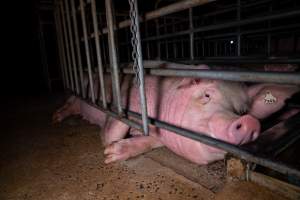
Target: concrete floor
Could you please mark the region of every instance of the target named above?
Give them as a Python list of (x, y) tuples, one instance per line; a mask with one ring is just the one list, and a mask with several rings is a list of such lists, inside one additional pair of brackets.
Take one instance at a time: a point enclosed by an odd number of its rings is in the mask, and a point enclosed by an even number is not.
[(99, 134), (100, 128), (89, 124), (78, 117), (72, 117), (57, 125), (51, 125), (51, 116), (54, 110), (63, 103), (63, 98), (57, 98), (46, 96), (31, 98), (18, 98), (14, 100), (7, 99), (4, 103), (1, 119), (3, 123), (1, 130), (0, 152), (0, 199), (6, 200), (25, 199), (44, 199), (66, 200), (99, 199), (103, 200), (122, 199), (200, 199), (271, 199), (283, 199), (265, 189), (250, 183), (243, 183), (225, 184), (225, 174), (224, 165), (222, 161), (206, 166), (199, 167), (178, 157), (164, 148), (159, 149), (130, 160), (114, 164), (103, 165), (103, 150)]

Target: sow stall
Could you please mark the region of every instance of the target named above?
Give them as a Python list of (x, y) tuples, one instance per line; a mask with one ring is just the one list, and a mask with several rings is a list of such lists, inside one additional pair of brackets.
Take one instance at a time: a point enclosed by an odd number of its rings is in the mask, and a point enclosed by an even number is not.
[[(241, 159), (241, 176), (251, 180), (260, 179), (255, 170), (262, 171), (274, 170), (282, 180), (299, 186), (300, 175), (299, 166), (285, 163), (276, 158), (290, 146), (299, 144), (299, 113), (280, 123), (275, 120), (278, 113), (263, 122), (262, 136), (255, 142), (240, 147), (197, 133), (148, 117), (147, 112), (144, 84), (144, 74), (159, 76), (176, 76), (205, 78), (247, 82), (247, 84), (264, 82), (269, 83), (300, 85), (300, 77), (299, 68), (294, 71), (282, 72), (274, 70), (268, 71), (262, 71), (265, 65), (280, 67), (285, 66), (296, 68), (300, 61), (300, 2), (296, 0), (281, 1), (269, 0), (227, 0), (223, 1), (211, 0), (184, 0), (180, 1), (170, 0), (147, 0), (143, 1), (131, 0), (127, 1), (109, 0), (102, 1), (90, 0), (56, 0), (54, 13), (56, 26), (59, 56), (64, 87), (68, 90), (109, 115), (137, 129), (142, 130), (146, 136), (148, 132), (149, 123), (159, 128), (166, 129), (181, 135), (224, 150), (233, 156)], [(120, 73), (134, 74), (139, 88), (142, 110), (141, 114), (122, 108), (120, 92)], [(215, 70), (153, 68), (153, 65), (165, 61), (187, 64), (208, 64)], [(104, 85), (104, 73), (110, 73), (112, 78), (113, 100), (112, 104), (106, 103), (106, 93)], [(101, 100), (94, 92), (93, 74), (99, 76)], [(293, 99), (290, 99), (284, 109), (299, 108), (299, 98), (296, 94)], [(84, 88), (84, 75), (87, 71), (88, 77), (88, 88)], [(129, 119), (128, 116), (141, 119), (141, 124)], [(283, 133), (276, 130), (283, 126), (287, 128), (287, 132)], [(230, 172), (230, 162), (235, 159), (230, 158), (228, 166)], [(143, 62), (143, 60), (156, 60), (152, 62)], [(274, 140), (274, 133), (279, 135)], [(89, 90), (91, 95), (86, 95)]]

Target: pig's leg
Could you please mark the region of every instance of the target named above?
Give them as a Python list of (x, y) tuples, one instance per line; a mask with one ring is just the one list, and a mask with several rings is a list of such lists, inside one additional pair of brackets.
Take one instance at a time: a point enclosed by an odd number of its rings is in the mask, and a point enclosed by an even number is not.
[(101, 134), (103, 145), (104, 143), (104, 146), (110, 145), (112, 143), (124, 138), (126, 135), (130, 127), (126, 124), (122, 122), (111, 117), (107, 117), (104, 127)]
[(60, 122), (67, 117), (71, 115), (78, 114), (80, 113), (80, 101), (77, 97), (73, 96), (72, 96), (68, 98), (65, 104), (54, 113), (52, 119), (53, 123), (58, 123)]
[(160, 147), (162, 144), (159, 140), (158, 138), (151, 136), (137, 136), (135, 137), (126, 139), (122, 139), (107, 146), (104, 152), (106, 156), (106, 158), (104, 162), (107, 164), (112, 162), (126, 160), (131, 157), (133, 157), (151, 150), (151, 149)]

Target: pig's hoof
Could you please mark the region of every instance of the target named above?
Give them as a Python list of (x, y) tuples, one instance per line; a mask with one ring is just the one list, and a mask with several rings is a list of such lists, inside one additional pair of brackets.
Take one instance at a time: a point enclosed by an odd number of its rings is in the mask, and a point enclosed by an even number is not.
[(131, 157), (132, 146), (128, 140), (129, 139), (124, 139), (120, 140), (111, 144), (105, 148), (104, 153), (106, 157), (104, 163), (106, 164), (114, 162), (119, 161), (127, 160), (130, 156)]

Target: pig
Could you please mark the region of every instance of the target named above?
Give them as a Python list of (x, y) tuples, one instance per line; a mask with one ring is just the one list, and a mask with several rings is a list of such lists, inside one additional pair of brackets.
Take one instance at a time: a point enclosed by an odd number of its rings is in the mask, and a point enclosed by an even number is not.
[[(227, 81), (192, 78), (170, 77), (145, 76), (145, 89), (149, 116), (185, 129), (205, 134), (211, 137), (237, 145), (243, 144), (253, 141), (259, 136), (260, 130), (260, 124), (256, 116), (258, 111), (252, 110), (256, 102), (262, 100), (257, 96), (269, 86), (263, 87), (255, 86), (248, 88), (241, 83)], [(222, 150), (209, 146), (166, 130), (150, 126), (149, 136), (144, 136), (139, 131), (132, 128), (118, 120), (107, 116), (99, 110), (91, 106), (77, 97), (71, 96), (63, 107), (59, 109), (54, 113), (53, 118), (54, 122), (60, 122), (66, 117), (73, 114), (80, 114), (91, 123), (96, 124), (102, 127), (101, 137), (105, 147), (104, 153), (106, 157), (105, 163), (109, 163), (128, 159), (158, 147), (165, 146), (178, 155), (183, 157), (190, 161), (200, 165), (206, 164), (218, 160), (223, 159), (226, 152)], [(132, 76), (125, 75), (121, 81), (122, 105), (126, 108), (135, 112), (140, 112), (140, 106), (138, 88), (133, 82)], [(177, 68), (178, 64), (168, 63), (161, 63), (159, 67)], [(111, 88), (105, 88), (108, 93), (107, 101), (111, 103)], [(106, 76), (105, 79), (106, 87), (111, 85), (110, 78)], [(207, 65), (199, 65), (194, 67), (200, 69), (208, 69)], [(125, 138), (128, 130), (133, 137), (129, 138)], [(273, 110), (269, 108), (268, 112), (271, 113)], [(278, 100), (284, 98), (277, 96)], [(258, 117), (266, 117), (266, 115)]]

